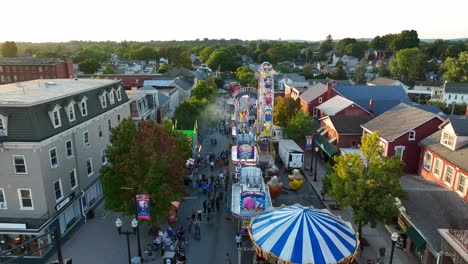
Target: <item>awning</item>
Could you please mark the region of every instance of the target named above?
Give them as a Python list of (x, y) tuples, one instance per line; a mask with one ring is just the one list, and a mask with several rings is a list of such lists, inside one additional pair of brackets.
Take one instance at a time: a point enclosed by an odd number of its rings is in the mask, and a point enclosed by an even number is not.
[(421, 236), (417, 230), (412, 227), (408, 229), (408, 230), (406, 233), (411, 240), (413, 244), (414, 244), (416, 248), (423, 249), (425, 248), (426, 242), (422, 236)]
[(325, 139), (322, 137), (317, 135), (314, 140), (315, 144), (321, 148), (329, 157), (333, 157), (336, 153), (336, 151), (334, 147)]

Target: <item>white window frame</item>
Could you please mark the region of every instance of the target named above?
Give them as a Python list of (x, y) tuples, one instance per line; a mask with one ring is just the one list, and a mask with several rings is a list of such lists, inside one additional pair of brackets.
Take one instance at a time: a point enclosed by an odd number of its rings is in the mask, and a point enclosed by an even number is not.
[[(15, 174), (23, 175), (28, 174), (27, 169), (26, 160), (24, 155), (12, 155), (12, 158), (13, 166)], [(25, 171), (24, 173), (22, 172), (17, 172), (15, 160), (15, 157), (22, 157), (24, 164)]]
[(106, 165), (108, 162), (107, 157), (105, 151), (105, 149), (101, 149), (101, 161), (102, 165)]
[[(448, 147), (453, 150), (454, 148), (455, 143), (456, 139), (455, 140), (455, 135), (452, 134), (445, 131), (443, 131), (441, 136), (441, 140), (440, 143), (445, 146)], [(453, 141), (451, 145), (449, 144), (450, 138), (451, 136), (453, 139)], [(444, 136), (447, 136), (447, 139), (444, 139)]]
[[(72, 158), (74, 156), (73, 145), (71, 140), (67, 140), (65, 143), (66, 151), (67, 158)], [(70, 143), (70, 149), (67, 144), (67, 143)], [(70, 154), (69, 155), (69, 150), (72, 153)]]
[(320, 98), (319, 96), (318, 101), (319, 104), (323, 102), (323, 100), (321, 96)]
[[(60, 108), (62, 108), (61, 106), (57, 105), (50, 111), (49, 110), (49, 114), (53, 127), (56, 128), (61, 127), (62, 123), (61, 122)], [(55, 118), (55, 113), (57, 116), (57, 118)], [(58, 122), (58, 124), (56, 124), (56, 119)]]
[(313, 109), (313, 117), (317, 117), (318, 115), (318, 110), (315, 106)]
[[(457, 185), (455, 189), (457, 192), (463, 196), (465, 196), (467, 191), (468, 181), (468, 175), (462, 174), (464, 173), (459, 172), (458, 175)], [(464, 184), (463, 189), (461, 192), (459, 189), (460, 183), (463, 178), (465, 179), (465, 183)]]
[[(442, 159), (436, 157), (434, 161), (434, 166), (432, 168), (432, 173), (438, 177), (441, 178), (444, 167), (444, 161), (443, 163)], [(440, 167), (440, 169), (437, 165), (438, 162)], [(436, 172), (436, 170), (439, 170), (439, 173)]]
[(79, 108), (80, 108), (80, 112), (82, 116), (83, 117), (88, 115), (87, 102), (87, 97), (82, 97), (84, 98), (80, 101)]
[[(60, 201), (63, 197), (63, 191), (61, 179), (59, 179), (53, 183), (54, 192), (54, 196), (56, 200), (56, 202)], [(54, 185), (58, 182), (59, 184), (60, 196), (61, 197), (57, 198), (57, 195), (55, 187), (57, 187)]]
[[(18, 196), (19, 200), (20, 210), (34, 210), (34, 204), (32, 194), (32, 190), (29, 188), (18, 188), (17, 191)], [(31, 201), (31, 207), (24, 207), (23, 200), (23, 198), (20, 192), (24, 190), (29, 191), (29, 198)]]
[[(57, 148), (55, 147), (50, 149), (49, 150), (49, 159), (51, 168), (57, 168), (59, 166), (59, 162), (58, 157)], [(53, 163), (52, 159), (53, 161), (52, 153), (53, 149), (55, 152), (55, 156), (56, 164), (53, 164)]]
[(413, 141), (416, 140), (416, 132), (414, 130), (410, 130), (412, 131), (409, 131), (409, 135), (408, 139), (409, 141)]
[(118, 125), (121, 121), (121, 115), (119, 114), (118, 113), (117, 117)]
[(107, 91), (104, 91), (99, 97), (102, 108), (106, 108), (107, 106)]
[[(432, 153), (431, 153), (427, 151), (425, 151), (423, 157), (423, 168), (428, 171), (431, 171), (432, 165), (433, 157)], [(428, 164), (426, 162), (426, 155), (429, 155), (430, 157)]]
[[(456, 175), (456, 171), (455, 168), (449, 165), (448, 165), (446, 166), (445, 167), (445, 168), (442, 180), (443, 180), (444, 183), (449, 186), (452, 186), (454, 180)], [(449, 168), (452, 170), (453, 174), (452, 174), (450, 182), (447, 182), (446, 180), (447, 172)]]
[(1, 206), (0, 205), (0, 210), (3, 209), (8, 209), (7, 201), (6, 198), (5, 193), (3, 188), (0, 188), (0, 193), (2, 198), (3, 196), (3, 201), (0, 201), (0, 204), (4, 204)]
[(120, 85), (116, 92), (117, 101), (121, 101), (122, 99), (121, 92), (122, 88)]
[[(75, 102), (72, 100), (69, 105), (68, 105), (66, 110), (68, 119), (69, 119), (69, 122), (72, 122), (76, 120), (76, 114), (74, 106)], [(71, 112), (70, 110), (71, 108)]]
[[(94, 173), (92, 158), (90, 156), (86, 161), (86, 166), (87, 168), (86, 167), (88, 177), (92, 176)], [(91, 168), (91, 172), (89, 172), (89, 169), (88, 169), (90, 167)], [(89, 166), (89, 167), (88, 166), (88, 161), (90, 165)]]
[(112, 130), (112, 120), (110, 119), (108, 119), (108, 131), (111, 132)]
[(108, 96), (109, 94), (109, 100), (111, 105), (115, 103), (115, 93), (114, 95), (115, 90), (113, 88), (109, 91)]
[[(79, 184), (78, 185), (78, 181), (76, 173), (76, 168), (75, 168), (69, 171), (69, 178), (70, 182), (71, 190), (73, 190), (77, 188)], [(75, 182), (75, 186), (72, 185), (72, 181), (71, 178), (72, 174), (71, 174), (73, 171), (73, 177)]]
[(397, 156), (398, 150), (399, 149), (401, 149), (401, 155), (398, 156), (400, 156), (400, 160), (404, 160), (403, 159), (405, 148), (405, 146), (401, 146), (401, 145), (399, 146), (395, 146), (395, 156)]
[(0, 128), (0, 136), (8, 136), (8, 132), (7, 127), (8, 120), (7, 117), (0, 114), (0, 119), (2, 126)]
[(88, 130), (87, 130), (83, 132), (83, 143), (86, 148), (89, 148), (90, 147), (89, 138), (89, 134)]
[(98, 136), (101, 137), (103, 136), (102, 124), (100, 122), (98, 125)]

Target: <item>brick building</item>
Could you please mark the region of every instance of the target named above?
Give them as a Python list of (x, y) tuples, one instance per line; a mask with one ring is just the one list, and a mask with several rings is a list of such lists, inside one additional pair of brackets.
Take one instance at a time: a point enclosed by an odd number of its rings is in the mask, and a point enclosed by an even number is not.
[(75, 76), (73, 68), (73, 64), (71, 61), (54, 58), (42, 58), (20, 57), (13, 58), (0, 58), (0, 84), (5, 84), (40, 79), (65, 79), (74, 78)]

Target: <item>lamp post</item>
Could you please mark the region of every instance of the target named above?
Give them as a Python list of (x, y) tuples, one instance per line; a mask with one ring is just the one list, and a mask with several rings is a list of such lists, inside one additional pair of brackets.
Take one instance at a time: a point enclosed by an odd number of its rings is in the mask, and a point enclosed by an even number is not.
[(393, 258), (393, 256), (395, 245), (399, 238), (399, 234), (397, 232), (393, 232), (391, 236), (392, 244), (391, 252), (390, 257), (390, 262), (388, 263), (392, 264)]
[(121, 219), (119, 218), (117, 218), (115, 222), (116, 227), (118, 231), (119, 235), (123, 235), (122, 234), (126, 235), (127, 248), (128, 258), (128, 263), (131, 264), (131, 259), (130, 246), (129, 235), (135, 235), (137, 230), (138, 225), (138, 221), (135, 218), (131, 221), (132, 231), (122, 231), (122, 226), (123, 224)]
[[(135, 217), (132, 221), (132, 227), (133, 225), (133, 220), (137, 221), (138, 222), (136, 219), (138, 219), (138, 214), (137, 201), (137, 197), (134, 185), (133, 187), (120, 187), (120, 189), (127, 190), (132, 190), (132, 194), (134, 199), (135, 213)], [(141, 259), (142, 258), (140, 238), (139, 226), (137, 222), (136, 228), (136, 232), (138, 245), (138, 255)]]
[(317, 146), (316, 146), (314, 150), (315, 150), (315, 156), (314, 171), (314, 177), (313, 181), (317, 181), (317, 157), (319, 149)]

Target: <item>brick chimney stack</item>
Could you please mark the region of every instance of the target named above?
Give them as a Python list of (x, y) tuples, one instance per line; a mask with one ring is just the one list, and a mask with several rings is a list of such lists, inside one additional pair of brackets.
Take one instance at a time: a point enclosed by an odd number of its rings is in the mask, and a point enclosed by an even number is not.
[(369, 111), (372, 113), (374, 113), (375, 102), (374, 99), (370, 99), (369, 104)]
[(468, 105), (467, 105), (465, 113), (465, 116), (468, 116)]
[(131, 85), (131, 91), (136, 91), (138, 88), (137, 82), (132, 82)]
[(330, 82), (328, 83), (327, 84), (327, 100), (331, 99), (332, 95), (332, 83)]

